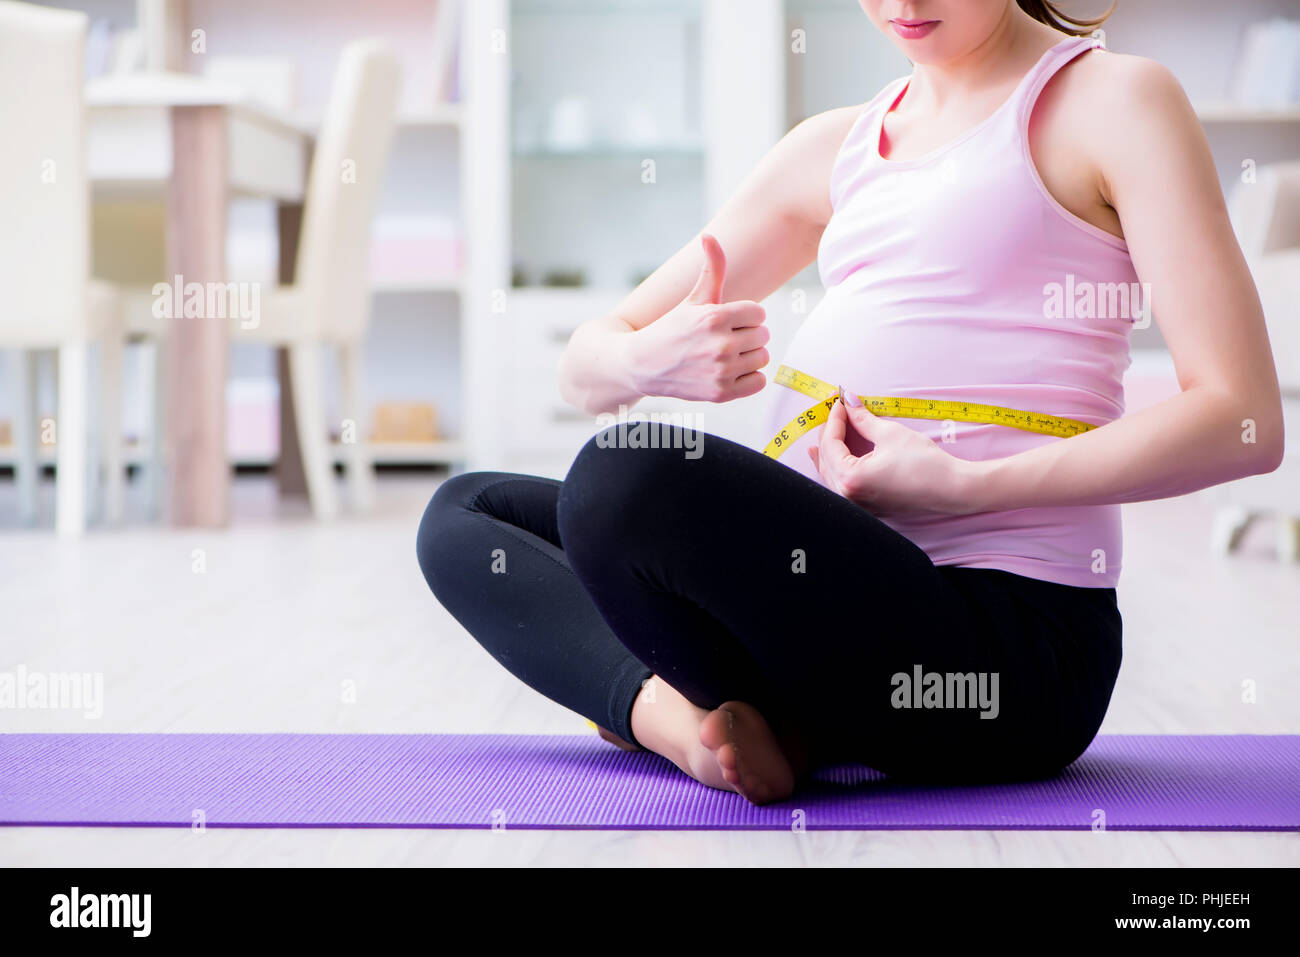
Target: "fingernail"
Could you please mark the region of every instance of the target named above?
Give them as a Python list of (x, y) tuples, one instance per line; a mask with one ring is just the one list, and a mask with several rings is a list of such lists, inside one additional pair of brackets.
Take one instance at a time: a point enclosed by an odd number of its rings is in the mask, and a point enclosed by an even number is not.
[(840, 389), (840, 395), (845, 404), (854, 407), (860, 407), (862, 404), (857, 395), (851, 392), (847, 391), (841, 386)]

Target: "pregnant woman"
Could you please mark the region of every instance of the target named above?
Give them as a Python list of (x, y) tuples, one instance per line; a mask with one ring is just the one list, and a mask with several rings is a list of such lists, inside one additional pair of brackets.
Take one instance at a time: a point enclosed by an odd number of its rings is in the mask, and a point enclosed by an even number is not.
[[(613, 745), (656, 751), (702, 783), (763, 803), (789, 797), (803, 776), (828, 763), (862, 762), (888, 774), (944, 783), (1053, 775), (1083, 753), (1101, 725), (1121, 663), (1120, 504), (1177, 495), (1276, 467), (1284, 449), (1278, 384), (1256, 290), (1233, 235), (1206, 140), (1179, 84), (1157, 63), (1105, 51), (1091, 29), (1043, 0), (861, 0), (865, 12), (915, 66), (865, 104), (813, 116), (785, 136), (704, 229), (611, 313), (575, 332), (560, 369), (566, 398), (593, 415), (655, 395), (723, 403), (764, 389), (769, 358), (762, 301), (815, 259), (827, 294), (802, 326), (781, 363), (834, 388), (814, 429), (786, 429), (810, 404), (809, 396), (776, 382), (770, 432), (784, 432), (779, 459), (711, 435), (663, 435), (650, 448), (620, 424), (583, 448), (563, 482), (506, 473), (462, 474), (441, 485), (418, 531), (419, 562), (435, 596), (501, 664), (534, 689), (594, 721)], [(1132, 328), (1155, 318), (1172, 355), (1182, 391), (1162, 403), (1125, 417), (1122, 386)], [(1068, 437), (996, 423), (874, 415), (858, 395), (979, 403), (1087, 424)]]

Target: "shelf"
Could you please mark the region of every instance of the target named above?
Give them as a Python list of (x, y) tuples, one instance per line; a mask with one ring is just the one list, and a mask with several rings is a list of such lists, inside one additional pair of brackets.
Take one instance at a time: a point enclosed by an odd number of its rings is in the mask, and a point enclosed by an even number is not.
[[(463, 124), (464, 114), (462, 103), (448, 103), (435, 105), (425, 108), (399, 110), (396, 120), (397, 129), (448, 128), (457, 129)], [(314, 133), (319, 130), (322, 120), (321, 113), (298, 113), (295, 119), (295, 127)]]
[[(465, 454), (463, 444), (455, 440), (440, 440), (431, 442), (371, 443), (372, 454), (376, 464), (455, 464), (463, 461)], [(344, 453), (341, 447), (335, 446), (335, 459), (341, 461)]]
[(512, 287), (511, 294), (517, 301), (525, 303), (566, 305), (575, 301), (590, 302), (608, 302), (616, 304), (636, 288), (632, 285), (622, 286), (603, 285), (599, 286), (548, 286), (537, 284)]
[[(464, 460), (464, 445), (456, 440), (440, 440), (427, 442), (371, 442), (372, 457), (377, 465), (401, 464), (454, 464)], [(123, 450), (124, 465), (138, 467), (147, 465), (151, 460), (151, 452), (146, 446), (130, 445)], [(243, 455), (231, 457), (231, 466), (267, 467), (276, 463), (273, 456)], [(37, 461), (42, 466), (53, 466), (57, 459), (56, 448), (52, 446), (40, 446), (37, 450)], [(17, 457), (13, 444), (0, 445), (0, 467), (15, 466)], [(335, 464), (346, 463), (347, 451), (341, 444), (332, 441), (331, 449)]]
[[(123, 450), (123, 463), (128, 466), (142, 466), (150, 462), (150, 452), (148, 448), (135, 445), (130, 445)], [(42, 466), (53, 466), (57, 460), (57, 454), (56, 447), (52, 445), (39, 445), (36, 451), (38, 464)], [(17, 462), (17, 452), (15, 446), (11, 444), (0, 444), (0, 467), (15, 466)]]
[(534, 147), (512, 150), (512, 156), (521, 159), (613, 160), (673, 157), (704, 158), (704, 147), (699, 144), (656, 144), (650, 143), (645, 145), (621, 144), (596, 145), (580, 149), (554, 149), (547, 147)]
[(554, 16), (617, 16), (633, 14), (649, 14), (696, 19), (702, 15), (703, 0), (532, 0), (516, 0), (512, 5), (512, 15), (517, 17)]
[(1300, 105), (1274, 108), (1260, 108), (1244, 106), (1228, 101), (1206, 101), (1195, 104), (1195, 110), (1199, 119), (1204, 123), (1300, 123)]
[(462, 124), (464, 114), (460, 103), (438, 104), (425, 109), (398, 112), (397, 125), (401, 128), (434, 127), (458, 127)]
[[(465, 451), (464, 444), (456, 440), (439, 440), (426, 442), (371, 442), (370, 447), (373, 461), (377, 465), (454, 465), (464, 461)], [(246, 455), (232, 459), (231, 466), (256, 467), (269, 467), (276, 463), (275, 457)], [(330, 445), (331, 456), (334, 464), (347, 465), (347, 448), (334, 440)]]
[(862, 10), (846, 4), (839, 0), (786, 0), (786, 12), (788, 16), (798, 16), (808, 14), (833, 14), (849, 16), (856, 19), (863, 16)]
[(414, 293), (459, 295), (462, 291), (462, 281), (458, 278), (440, 279), (380, 280), (371, 280), (372, 292), (377, 295), (406, 294)]

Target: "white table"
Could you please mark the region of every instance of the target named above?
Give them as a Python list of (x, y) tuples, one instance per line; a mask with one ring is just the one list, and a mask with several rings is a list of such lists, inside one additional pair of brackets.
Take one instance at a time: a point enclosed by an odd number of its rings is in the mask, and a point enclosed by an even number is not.
[[(191, 74), (148, 73), (100, 78), (87, 85), (88, 171), (96, 198), (157, 193), (166, 197), (168, 238), (167, 282), (178, 273), (187, 282), (223, 282), (226, 278), (225, 246), (227, 205), (231, 195), (271, 199), (280, 205), (280, 281), (291, 281), (312, 134), (288, 116), (251, 101), (244, 91)], [(228, 332), (224, 321), (172, 319), (169, 367), (168, 449), (171, 517), (174, 524), (218, 527), (227, 524), (229, 512), (229, 470), (225, 449), (225, 391)], [(288, 405), (287, 364), (281, 361), (281, 486), (298, 490), (297, 442)]]

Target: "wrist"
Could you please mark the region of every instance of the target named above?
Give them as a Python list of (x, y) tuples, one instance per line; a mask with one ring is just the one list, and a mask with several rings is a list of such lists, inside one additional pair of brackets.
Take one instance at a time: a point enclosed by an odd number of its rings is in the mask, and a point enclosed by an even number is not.
[(640, 397), (651, 394), (648, 387), (649, 377), (644, 369), (643, 347), (644, 343), (643, 328), (619, 334), (618, 345), (615, 358), (616, 377), (620, 386), (628, 392)]

